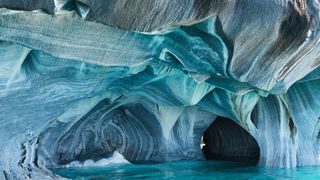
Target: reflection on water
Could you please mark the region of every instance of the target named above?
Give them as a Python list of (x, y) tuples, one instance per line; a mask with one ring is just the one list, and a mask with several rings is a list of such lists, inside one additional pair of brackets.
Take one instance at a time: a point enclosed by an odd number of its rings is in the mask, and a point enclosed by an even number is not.
[(100, 168), (62, 168), (52, 169), (55, 173), (64, 177), (72, 179), (138, 179), (256, 179), (304, 179), (308, 180), (315, 179), (320, 179), (320, 166), (307, 166), (290, 169), (250, 166), (246, 166), (241, 164), (235, 163), (216, 161), (184, 161), (182, 162), (174, 162), (161, 164), (143, 165), (136, 165), (130, 164), (116, 165)]

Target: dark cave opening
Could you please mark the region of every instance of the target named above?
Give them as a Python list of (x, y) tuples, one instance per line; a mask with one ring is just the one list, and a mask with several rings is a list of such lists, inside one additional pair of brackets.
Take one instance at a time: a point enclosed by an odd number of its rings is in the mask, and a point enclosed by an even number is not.
[(256, 165), (258, 162), (260, 154), (260, 149), (255, 139), (248, 132), (235, 122), (230, 119), (222, 117), (218, 117), (210, 126), (205, 132), (203, 136), (203, 141), (204, 145), (202, 149), (204, 155), (207, 160), (218, 160), (235, 162), (244, 164), (249, 165)]

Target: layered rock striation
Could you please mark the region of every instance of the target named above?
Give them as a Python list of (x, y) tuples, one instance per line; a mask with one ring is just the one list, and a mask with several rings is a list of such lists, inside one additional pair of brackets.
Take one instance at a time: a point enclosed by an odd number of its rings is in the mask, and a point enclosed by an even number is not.
[[(202, 135), (205, 140), (207, 154), (226, 155), (232, 158), (256, 157), (260, 166), (291, 167), (320, 164), (320, 94), (320, 69), (319, 1), (313, 0), (274, 0), (270, 1), (250, 0), (175, 0), (150, 1), (146, 0), (94, 0), (20, 0), (16, 1), (0, 0), (0, 110), (0, 178), (11, 179), (39, 178), (44, 179), (61, 178), (51, 173), (50, 168), (67, 166), (76, 162), (97, 161), (111, 157), (116, 152), (132, 163), (148, 163), (181, 160), (194, 160), (205, 159), (200, 147)], [(221, 118), (229, 122), (220, 122)]]

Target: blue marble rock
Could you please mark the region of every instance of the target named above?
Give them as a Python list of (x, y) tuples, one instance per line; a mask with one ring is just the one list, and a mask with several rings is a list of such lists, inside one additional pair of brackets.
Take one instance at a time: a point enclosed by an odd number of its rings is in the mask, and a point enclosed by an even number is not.
[[(255, 158), (258, 166), (291, 167), (320, 164), (320, 68), (320, 38), (319, 29), (320, 5), (317, 0), (243, 0), (239, 1), (215, 0), (165, 0), (159, 1), (133, 0), (0, 0), (0, 179), (58, 179), (63, 178), (52, 173), (51, 168), (92, 165), (101, 167), (109, 158), (122, 157), (121, 162), (140, 163), (150, 163), (183, 160), (203, 160), (211, 154), (236, 159)], [(204, 155), (201, 146), (201, 138), (205, 141)], [(221, 118), (228, 122), (221, 123)]]

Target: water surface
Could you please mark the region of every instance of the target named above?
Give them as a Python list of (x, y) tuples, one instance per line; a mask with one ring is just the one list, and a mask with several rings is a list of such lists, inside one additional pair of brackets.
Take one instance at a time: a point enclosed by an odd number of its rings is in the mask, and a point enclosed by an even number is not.
[(79, 179), (83, 180), (96, 179), (255, 179), (253, 180), (262, 179), (304, 179), (308, 180), (315, 179), (320, 179), (320, 166), (307, 166), (289, 169), (281, 168), (276, 168), (253, 166), (249, 166), (237, 163), (218, 161), (183, 161), (181, 162), (174, 162), (159, 164), (145, 165), (123, 164), (97, 168), (92, 167), (88, 168), (70, 168), (52, 169), (55, 173), (64, 177), (72, 179)]

